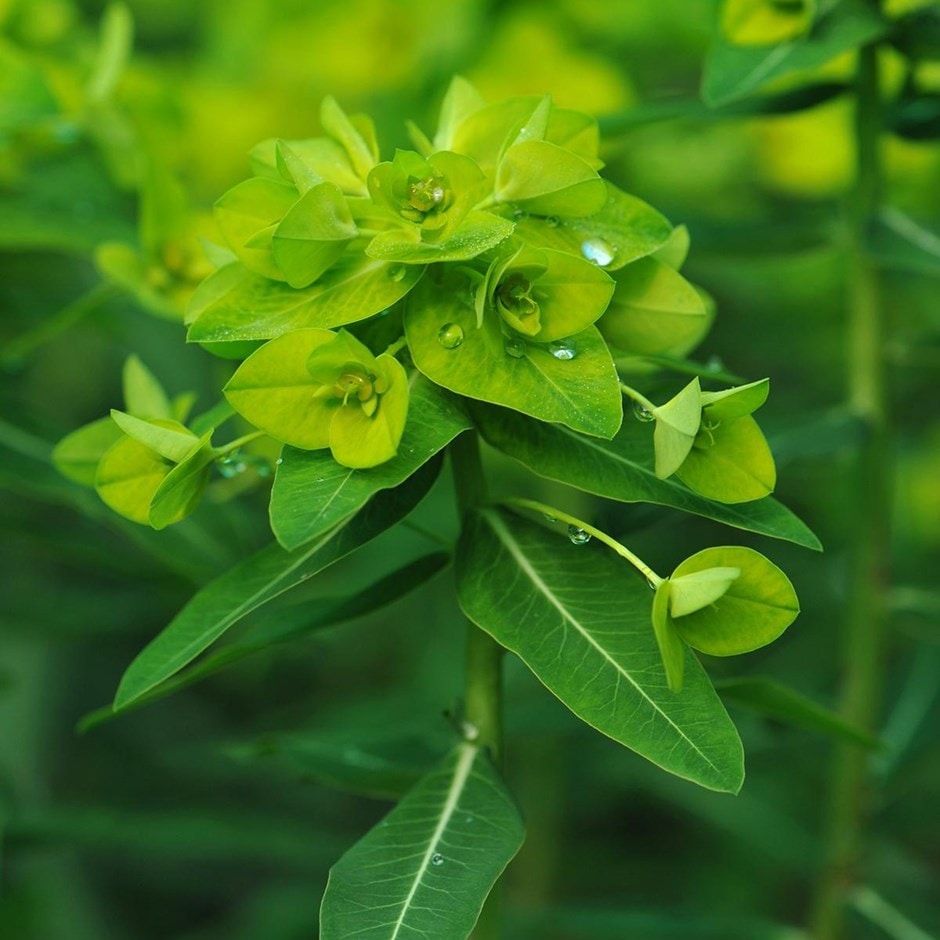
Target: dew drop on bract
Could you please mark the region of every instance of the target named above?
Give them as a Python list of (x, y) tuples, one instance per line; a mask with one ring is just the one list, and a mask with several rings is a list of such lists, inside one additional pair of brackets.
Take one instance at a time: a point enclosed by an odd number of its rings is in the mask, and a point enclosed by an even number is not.
[(395, 282), (399, 282), (403, 280), (407, 273), (405, 265), (395, 265), (388, 269), (388, 275), (391, 280)]
[(601, 238), (597, 237), (593, 237), (585, 240), (581, 246), (582, 253), (585, 258), (601, 267), (605, 267), (613, 261), (616, 251), (608, 242)]
[(554, 228), (559, 225), (560, 221), (557, 217), (553, 216), (549, 216), (544, 219), (546, 225), (549, 227)]
[(283, 462), (283, 457), (279, 457), (275, 460), (276, 465), (280, 466)]
[(635, 403), (633, 409), (634, 415), (636, 419), (642, 422), (647, 423), (654, 421), (655, 417), (651, 410), (639, 403)]
[(525, 341), (518, 337), (514, 337), (507, 340), (505, 347), (505, 351), (511, 358), (520, 359), (526, 355), (526, 345)]
[(432, 855), (430, 860), (432, 865), (439, 866), (443, 864), (445, 859), (440, 853), (436, 853)]
[(574, 345), (568, 340), (558, 340), (549, 344), (548, 348), (551, 355), (556, 359), (563, 361), (570, 361), (576, 357), (577, 351)]
[(587, 543), (592, 539), (592, 535), (574, 524), (568, 526), (568, 536), (571, 542), (576, 545), (582, 545)]
[(438, 342), (446, 349), (454, 349), (460, 346), (464, 340), (464, 334), (463, 330), (458, 324), (452, 323), (447, 323), (438, 331)]

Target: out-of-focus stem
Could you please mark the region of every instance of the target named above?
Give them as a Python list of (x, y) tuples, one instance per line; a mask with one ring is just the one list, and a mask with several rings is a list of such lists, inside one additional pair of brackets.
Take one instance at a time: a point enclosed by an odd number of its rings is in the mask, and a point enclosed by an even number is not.
[[(857, 156), (857, 177), (850, 209), (849, 305), (847, 335), (848, 404), (865, 429), (852, 476), (850, 517), (854, 522), (847, 616), (844, 626), (841, 713), (858, 728), (872, 730), (878, 714), (882, 681), (883, 631), (889, 564), (891, 507), (891, 474), (884, 359), (884, 315), (879, 272), (866, 251), (867, 235), (881, 198), (881, 168), (879, 145), (882, 123), (877, 46), (864, 47), (859, 53), (855, 125)], [(842, 746), (836, 755), (828, 810), (825, 855), (812, 916), (812, 933), (815, 940), (837, 940), (845, 936), (844, 919), (847, 899), (855, 883), (871, 796), (870, 756), (862, 747)]]

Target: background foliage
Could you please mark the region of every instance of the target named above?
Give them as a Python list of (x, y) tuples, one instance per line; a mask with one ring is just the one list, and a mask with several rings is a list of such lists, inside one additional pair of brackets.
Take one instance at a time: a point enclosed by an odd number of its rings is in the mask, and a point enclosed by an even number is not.
[[(852, 521), (851, 468), (859, 431), (844, 409), (846, 239), (840, 213), (853, 167), (850, 100), (835, 91), (852, 77), (852, 53), (809, 63), (819, 100), (797, 113), (749, 114), (706, 69), (705, 90), (720, 108), (708, 111), (697, 95), (717, 11), (701, 0), (517, 3), (351, 0), (341, 3), (133, 1), (133, 55), (129, 22), (95, 2), (8, 0), (0, 5), (0, 408), (4, 593), (0, 626), (0, 934), (20, 938), (311, 938), (328, 868), (448, 746), (447, 712), (461, 683), (463, 635), (449, 570), (423, 592), (400, 597), (407, 578), (385, 581), (386, 610), (332, 605), (363, 585), (363, 569), (340, 562), (260, 625), (285, 640), (313, 607), (349, 624), (247, 655), (257, 633), (226, 646), (230, 668), (110, 722), (98, 720), (128, 662), (201, 585), (267, 541), (264, 492), (202, 506), (194, 517), (159, 534), (126, 523), (52, 469), (48, 454), (61, 435), (121, 404), (120, 373), (125, 356), (136, 351), (172, 393), (195, 388), (208, 408), (231, 367), (183, 344), (173, 310), (206, 270), (197, 236), (216, 238), (208, 206), (246, 174), (248, 152), (261, 138), (311, 136), (324, 94), (375, 115), (381, 140), (406, 145), (403, 120), (414, 115), (429, 127), (452, 72), (466, 74), (487, 97), (550, 91), (557, 103), (601, 116), (607, 177), (688, 226), (694, 237), (687, 273), (717, 298), (719, 315), (699, 358), (718, 350), (744, 379), (772, 376), (773, 394), (760, 414), (779, 464), (778, 497), (812, 525), (827, 549), (824, 555), (735, 532), (789, 572), (804, 612), (782, 641), (734, 661), (708, 660), (714, 678), (770, 675), (824, 705), (835, 702)], [(748, 781), (738, 798), (698, 790), (581, 727), (509, 657), (507, 776), (526, 813), (528, 837), (508, 876), (507, 909), (513, 938), (799, 937), (821, 863), (832, 740), (732, 708), (748, 753)], [(872, 823), (851, 917), (851, 937), (916, 939), (940, 930), (930, 892), (937, 875), (938, 828), (928, 809), (938, 798), (937, 684), (940, 677), (935, 576), (940, 560), (940, 429), (936, 393), (940, 332), (935, 301), (940, 158), (922, 100), (913, 108), (901, 56), (886, 55), (882, 70), (901, 131), (884, 139), (889, 210), (872, 248), (884, 265), (890, 319), (891, 441), (897, 465), (891, 548), (895, 571)], [(723, 539), (717, 523), (650, 507), (604, 503), (602, 522), (660, 571), (676, 562), (661, 536), (682, 540), (685, 556)], [(439, 547), (421, 529), (457, 531), (452, 497), (443, 478), (407, 529), (384, 535), (365, 548), (370, 583)], [(520, 470), (490, 453), (501, 488), (510, 493)], [(940, 80), (928, 55), (916, 78), (929, 91)], [(551, 502), (559, 489), (546, 481), (535, 497)], [(228, 481), (234, 494), (250, 472)]]

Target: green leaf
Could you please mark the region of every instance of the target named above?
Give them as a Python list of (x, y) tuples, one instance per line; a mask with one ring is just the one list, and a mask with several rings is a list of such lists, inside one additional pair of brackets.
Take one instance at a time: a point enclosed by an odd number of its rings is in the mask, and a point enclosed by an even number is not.
[(333, 183), (323, 181), (308, 189), (281, 220), (272, 236), (272, 249), (275, 262), (291, 287), (305, 288), (318, 278), (340, 258), (349, 242), (357, 235), (357, 230), (341, 190)]
[(732, 567), (715, 567), (668, 579), (671, 583), (668, 610), (671, 617), (678, 617), (687, 615), (711, 605), (726, 593), (731, 585), (740, 575), (740, 569)]
[(474, 420), (488, 442), (522, 463), (535, 473), (596, 495), (625, 502), (646, 502), (679, 509), (742, 529), (785, 540), (817, 550), (821, 548), (818, 538), (791, 511), (770, 497), (739, 505), (720, 504), (699, 496), (674, 478), (659, 480), (654, 473), (647, 425), (628, 417), (616, 438), (609, 441), (582, 436), (561, 426), (545, 424), (507, 410), (475, 404), (471, 408)]
[(98, 463), (111, 446), (125, 435), (110, 417), (105, 417), (90, 423), (72, 432), (58, 442), (51, 456), (58, 471), (71, 480), (86, 486), (94, 487)]
[(452, 145), (457, 130), (468, 117), (484, 106), (484, 101), (473, 85), (461, 76), (454, 76), (442, 101), (437, 128), (433, 142), (433, 149), (438, 151), (454, 149)]
[[(343, 147), (335, 141), (328, 138), (284, 141), (273, 138), (260, 142), (250, 153), (251, 168), (257, 176), (283, 181), (283, 174), (279, 168), (278, 147), (289, 149), (290, 153), (310, 169), (310, 173), (335, 184), (347, 195), (364, 196), (368, 193), (364, 178), (357, 176)], [(288, 168), (282, 156), (281, 163), (292, 172), (301, 172), (293, 161)]]
[(456, 278), (440, 285), (428, 279), (409, 297), (405, 317), (406, 338), (416, 366), (435, 383), (465, 396), (504, 405), (548, 422), (558, 422), (590, 434), (613, 437), (622, 421), (622, 405), (619, 382), (605, 343), (593, 326), (561, 342), (561, 346), (530, 343), (520, 336), (505, 333), (499, 316), (487, 316), (479, 330), (468, 283)]
[(652, 255), (653, 259), (661, 262), (676, 271), (680, 270), (687, 260), (691, 242), (689, 230), (686, 225), (682, 224), (674, 228), (668, 239)]
[(431, 579), (450, 563), (450, 555), (440, 552), (420, 557), (346, 597), (322, 597), (318, 590), (308, 597), (301, 591), (291, 594), (288, 603), (274, 604), (254, 621), (240, 640), (209, 653), (197, 663), (136, 698), (118, 714), (110, 704), (87, 714), (79, 722), (78, 731), (85, 732), (125, 712), (163, 698), (215, 674), (230, 665), (275, 646), (303, 638), (315, 632), (367, 615), (392, 603)]
[(703, 421), (722, 421), (731, 420), (751, 414), (764, 404), (769, 394), (769, 379), (763, 379), (749, 384), (714, 392), (702, 392), (701, 401), (704, 408)]
[(548, 141), (530, 139), (513, 145), (507, 150), (498, 167), (495, 182), (495, 197), (501, 202), (515, 203), (525, 210), (538, 215), (572, 217), (582, 217), (594, 215), (602, 209), (608, 196), (605, 185), (592, 166), (576, 154)]
[(862, 0), (836, 0), (828, 11), (817, 20), (807, 36), (774, 45), (750, 46), (736, 46), (722, 39), (716, 40), (706, 60), (703, 81), (703, 97), (709, 105), (716, 106), (747, 96), (773, 80), (790, 73), (815, 69), (842, 54), (865, 45), (885, 33), (888, 25), (872, 5)]
[(702, 412), (700, 383), (697, 376), (675, 396), (663, 405), (656, 408), (652, 412), (656, 420), (654, 436), (655, 470), (657, 477), (665, 479), (672, 475), (682, 465), (693, 446), (701, 421)]
[(190, 455), (198, 447), (199, 439), (182, 425), (172, 420), (160, 419), (153, 421), (146, 421), (112, 408), (111, 417), (121, 430), (131, 438), (173, 463), (178, 463)]
[(816, 0), (798, 0), (794, 2), (781, 3), (774, 0), (724, 0), (721, 23), (722, 35), (733, 45), (766, 45), (783, 42), (803, 34), (810, 26), (815, 12)]
[(369, 172), (376, 163), (377, 155), (364, 136), (331, 95), (322, 100), (320, 112), (320, 122), (323, 129), (343, 147), (353, 168), (359, 177), (365, 180)]
[(490, 889), (522, 844), (525, 829), (515, 803), (483, 750), (471, 744), (461, 744), (433, 771), (423, 778), (390, 813), (332, 867), (320, 914), (321, 940), (345, 940), (354, 936), (363, 940), (395, 940), (408, 936), (452, 940), (468, 940)]
[[(285, 279), (272, 254), (270, 239), (274, 227), (287, 214), (298, 198), (297, 188), (284, 182), (265, 178), (252, 178), (237, 185), (222, 196), (215, 204), (215, 218), (226, 242), (241, 262), (257, 274), (280, 281)], [(269, 233), (259, 241), (258, 235), (263, 232)]]
[(461, 432), (472, 426), (454, 399), (416, 372), (412, 379), (408, 418), (397, 456), (385, 463), (371, 469), (355, 470), (340, 465), (326, 452), (314, 452), (285, 447), (276, 474), (271, 496), (270, 516), (272, 529), (280, 544), (287, 549), (293, 549), (318, 536), (351, 513), (356, 511), (376, 492), (399, 485)]
[(701, 293), (679, 273), (665, 263), (654, 258), (645, 258), (636, 261), (617, 272), (615, 291), (608, 310), (598, 323), (598, 327), (611, 345), (626, 353), (641, 355), (684, 355), (702, 340), (710, 327), (713, 315)]
[(757, 677), (751, 678), (747, 677), (723, 680), (716, 684), (718, 692), (725, 701), (773, 719), (833, 738), (873, 749), (883, 747), (883, 742), (847, 721), (836, 713), (772, 679)]
[(145, 525), (149, 524), (150, 505), (154, 494), (172, 469), (172, 462), (162, 458), (150, 448), (132, 438), (123, 436), (102, 455), (96, 471), (95, 487), (101, 500), (117, 513), (135, 522)]
[(781, 635), (799, 614), (799, 604), (792, 584), (781, 570), (761, 554), (749, 548), (729, 546), (704, 549), (682, 562), (673, 572), (671, 579), (716, 568), (738, 568), (740, 573), (720, 596), (707, 607), (673, 618), (675, 629), (690, 646), (710, 655), (727, 656), (748, 652), (766, 645)]
[(607, 198), (600, 211), (586, 218), (526, 217), (516, 222), (516, 234), (533, 247), (553, 248), (584, 257), (586, 245), (589, 253), (593, 243), (607, 245), (610, 261), (602, 267), (609, 271), (617, 270), (652, 253), (666, 244), (673, 227), (660, 213), (638, 198), (628, 194), (604, 180)]
[(743, 755), (740, 739), (698, 662), (686, 651), (684, 692), (679, 696), (670, 691), (650, 621), (651, 595), (644, 581), (606, 549), (589, 544), (576, 546), (535, 525), (493, 508), (468, 517), (458, 548), (457, 563), (459, 601), (466, 614), (504, 646), (518, 654), (542, 682), (582, 720), (671, 773), (717, 791), (737, 792), (743, 780)]
[(0, 37), (0, 133), (5, 135), (20, 128), (53, 116), (58, 112), (58, 106), (41, 70), (15, 46), (4, 37)]
[(210, 443), (214, 429), (210, 429), (198, 441), (191, 452), (172, 468), (157, 488), (151, 499), (148, 521), (152, 527), (159, 530), (183, 518), (195, 509), (208, 483), (210, 466), (216, 455)]
[(368, 318), (392, 306), (413, 288), (423, 273), (423, 267), (412, 265), (396, 265), (369, 258), (356, 251), (348, 251), (310, 287), (295, 289), (252, 273), (237, 265), (226, 266), (208, 278), (192, 298), (190, 310), (193, 317), (188, 335), (189, 342), (225, 344), (235, 340), (269, 339), (294, 330), (336, 327)]
[(376, 236), (365, 249), (368, 257), (390, 262), (401, 262), (411, 265), (470, 260), (500, 244), (513, 232), (514, 226), (511, 221), (487, 212), (471, 211), (455, 229), (442, 241), (422, 241), (422, 230), (416, 226), (391, 229)]
[(721, 422), (715, 427), (709, 427), (707, 414), (694, 446), (675, 474), (688, 486), (703, 496), (726, 503), (740, 503), (764, 498), (773, 491), (776, 481), (776, 471), (773, 458), (762, 432), (752, 417), (746, 416)]
[(666, 673), (669, 689), (674, 692), (682, 691), (686, 653), (685, 645), (674, 628), (668, 615), (668, 610), (672, 585), (668, 579), (657, 585), (653, 600), (651, 619), (662, 662)]
[(130, 355), (125, 362), (122, 375), (124, 403), (128, 412), (137, 418), (152, 419), (173, 419), (174, 415), (170, 402), (162, 386), (152, 373), (147, 369), (136, 355)]
[(349, 517), (307, 547), (288, 553), (275, 543), (250, 556), (200, 590), (161, 633), (138, 654), (123, 676), (115, 697), (114, 709), (122, 709), (178, 672), (245, 616), (287, 591), (301, 584), (400, 521), (420, 502), (436, 478), (441, 465), (438, 459), (428, 463), (402, 485), (393, 490), (381, 492), (358, 513)]

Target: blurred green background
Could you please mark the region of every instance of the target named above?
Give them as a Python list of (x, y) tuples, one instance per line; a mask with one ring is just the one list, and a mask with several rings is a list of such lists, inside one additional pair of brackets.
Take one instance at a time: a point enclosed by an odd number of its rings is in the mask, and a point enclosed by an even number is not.
[[(159, 702), (77, 734), (81, 718), (109, 701), (125, 665), (204, 582), (268, 539), (265, 488), (233, 480), (231, 499), (204, 505), (190, 521), (158, 534), (124, 521), (52, 470), (48, 452), (59, 437), (120, 403), (120, 364), (135, 351), (173, 393), (194, 388), (208, 408), (232, 366), (184, 344), (179, 318), (188, 293), (207, 271), (198, 238), (215, 239), (210, 204), (247, 174), (247, 152), (263, 137), (313, 137), (320, 98), (333, 93), (347, 110), (374, 114), (385, 154), (407, 143), (406, 118), (429, 129), (450, 76), (463, 73), (488, 97), (550, 92), (557, 103), (601, 117), (608, 177), (692, 231), (689, 274), (718, 300), (717, 324), (698, 355), (749, 379), (771, 375), (773, 393), (761, 416), (780, 466), (779, 497), (818, 531), (825, 555), (763, 540), (759, 547), (791, 575), (804, 612), (781, 642), (733, 662), (709, 661), (713, 676), (768, 674), (828, 706), (836, 700), (851, 515), (847, 481), (858, 430), (845, 411), (845, 243), (841, 206), (852, 176), (851, 100), (843, 95), (795, 115), (709, 113), (697, 100), (702, 63), (715, 28), (716, 6), (707, 0), (500, 2), (477, 0), (276, 0), (131, 0), (133, 52), (119, 14), (102, 33), (103, 2), (0, 0), (0, 571), (0, 937), (16, 940), (311, 940), (328, 868), (391, 804), (361, 792), (377, 767), (405, 783), (448, 744), (447, 713), (461, 688), (463, 631), (449, 572), (378, 614), (247, 660)], [(709, 793), (669, 776), (577, 723), (515, 662), (508, 663), (508, 781), (524, 807), (529, 837), (508, 875), (509, 936), (550, 940), (711, 937), (722, 940), (800, 937), (819, 867), (832, 741), (734, 711), (748, 754), (748, 780), (739, 798)], [(936, 289), (940, 260), (940, 147), (888, 134), (884, 146), (891, 206), (925, 225), (920, 252), (885, 243), (895, 481), (892, 608), (873, 817), (851, 920), (851, 937), (921, 940), (940, 931), (936, 889), (940, 861), (938, 708), (940, 592), (940, 312)], [(652, 506), (585, 506), (658, 568), (709, 544), (760, 540)], [(412, 528), (386, 535), (309, 586), (294, 605), (339, 596), (438, 546)], [(447, 537), (457, 529), (443, 478), (415, 519)], [(525, 487), (520, 469), (489, 454), (499, 488)], [(854, 67), (851, 54), (828, 64), (813, 80), (846, 80)], [(901, 60), (885, 53), (886, 93), (903, 81)], [(99, 246), (125, 243), (119, 266)], [(940, 65), (921, 77), (940, 86)]]

